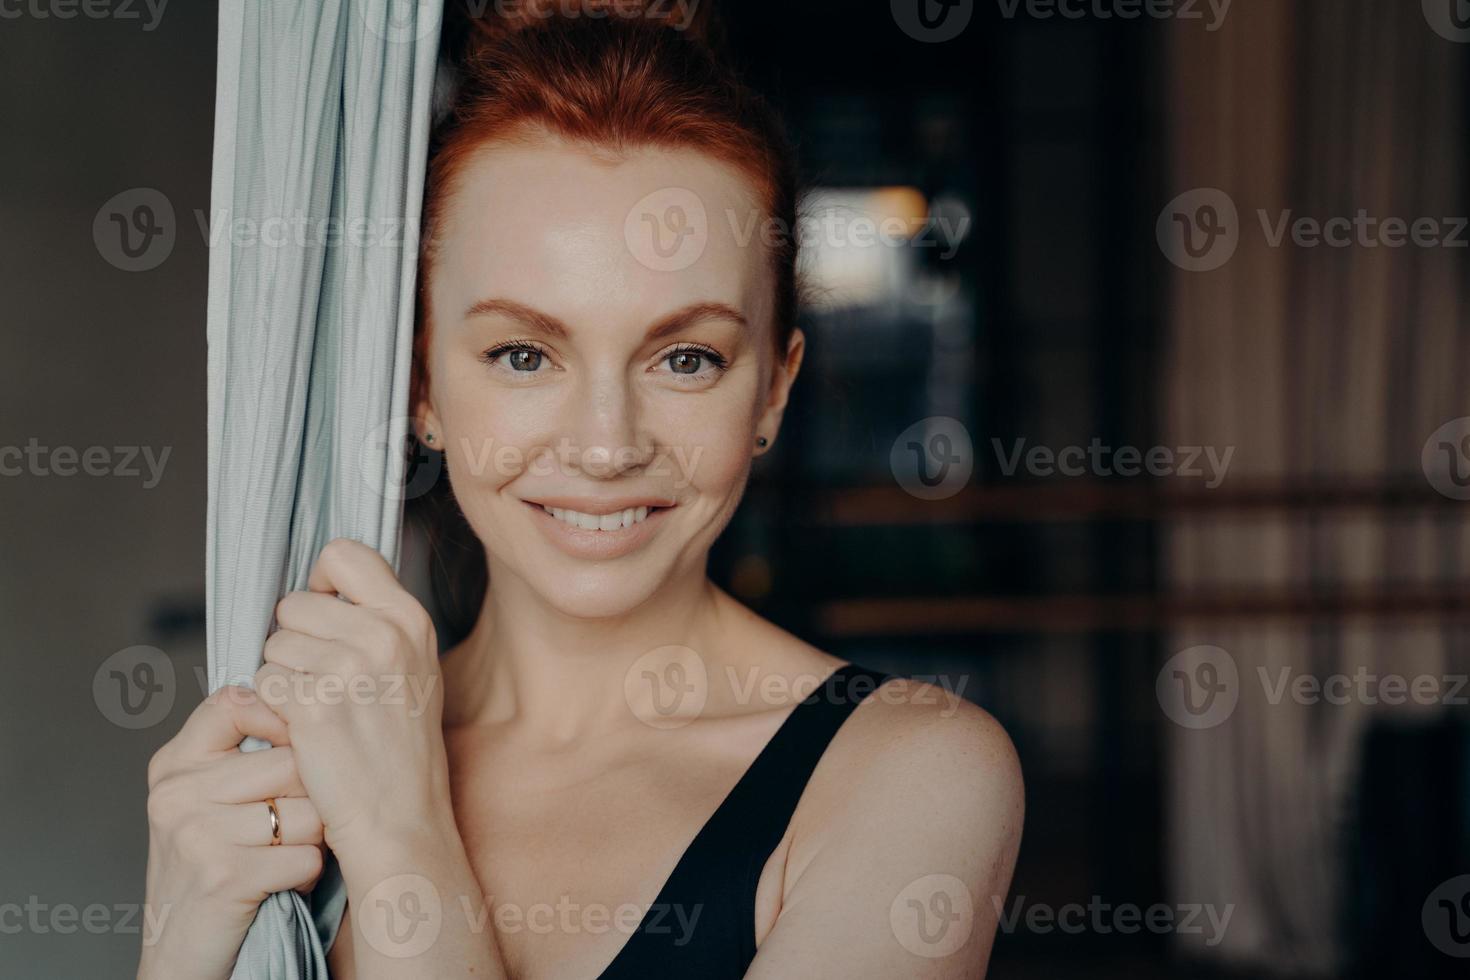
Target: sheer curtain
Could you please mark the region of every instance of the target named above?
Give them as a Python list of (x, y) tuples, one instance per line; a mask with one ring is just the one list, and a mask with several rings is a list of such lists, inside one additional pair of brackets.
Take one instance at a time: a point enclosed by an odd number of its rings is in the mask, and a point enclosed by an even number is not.
[[(304, 587), (311, 564), (326, 541), (342, 535), (376, 547), (396, 568), (399, 560), (404, 452), (419, 221), (441, 5), (390, 0), (223, 0), (220, 8), (208, 315), (209, 450), (207, 556), (208, 657), (211, 689), (252, 680), (279, 596)], [(241, 950), (234, 977), (297, 980), (327, 977), (325, 959), (346, 902), (340, 879), (331, 862), (309, 902), (295, 892), (274, 895), (262, 906)]]
[[(1163, 397), (1170, 444), (1236, 445), (1230, 480), (1334, 487), (1410, 485), (1431, 504), (1436, 493), (1420, 468), (1421, 448), (1438, 426), (1470, 413), (1464, 372), (1470, 360), (1465, 249), (1294, 243), (1288, 224), (1302, 217), (1442, 218), (1465, 213), (1463, 46), (1437, 34), (1416, 3), (1386, 4), (1371, 0), (1304, 0), (1294, 3), (1237, 4), (1216, 34), (1182, 23), (1169, 26), (1172, 164), (1168, 197), (1205, 186), (1226, 192), (1238, 211), (1238, 248), (1218, 270), (1175, 272), (1168, 314)], [(1169, 729), (1170, 885), (1178, 902), (1236, 906), (1223, 942), (1209, 948), (1200, 936), (1177, 937), (1193, 953), (1225, 958), (1261, 972), (1331, 976), (1343, 966), (1340, 922), (1347, 815), (1364, 728), (1379, 712), (1444, 712), (1437, 705), (1309, 704), (1267, 696), (1282, 675), (1431, 674), (1466, 670), (1463, 638), (1428, 616), (1417, 620), (1249, 621), (1182, 623), (1171, 638), (1173, 652), (1204, 643), (1226, 649), (1238, 667), (1239, 702), (1226, 721), (1204, 730)], [(1166, 534), (1166, 582), (1178, 593), (1230, 591), (1289, 595), (1441, 589), (1462, 581), (1468, 534), (1465, 510), (1430, 506), (1398, 512), (1372, 508), (1258, 516), (1178, 518)], [(1273, 243), (1287, 211), (1287, 236)]]

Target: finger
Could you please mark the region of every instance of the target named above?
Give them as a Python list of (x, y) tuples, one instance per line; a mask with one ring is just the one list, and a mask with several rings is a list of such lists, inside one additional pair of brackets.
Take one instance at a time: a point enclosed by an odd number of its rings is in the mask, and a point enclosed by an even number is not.
[[(269, 805), (263, 801), (226, 806), (220, 820), (220, 831), (224, 838), (244, 846), (272, 846), (272, 824)], [(280, 824), (281, 844), (273, 846), (314, 845), (323, 843), (323, 825), (312, 802), (305, 797), (275, 797), (274, 801)]]
[(338, 593), (353, 603), (379, 608), (390, 608), (399, 602), (404, 591), (391, 567), (375, 549), (347, 538), (338, 538), (331, 541), (322, 549), (309, 575), (308, 589), (314, 592), (330, 594)]
[(306, 797), (306, 791), (300, 780), (293, 750), (289, 746), (249, 752), (241, 752), (221, 758), (209, 768), (205, 790), (212, 802), (230, 804), (254, 802), (273, 797)]
[(301, 704), (302, 695), (314, 689), (315, 679), (309, 672), (298, 671), (280, 664), (266, 663), (256, 673), (253, 680), (260, 699), (280, 718), (289, 726)]
[(323, 850), (313, 844), (267, 847), (250, 847), (244, 858), (244, 865), (251, 886), (265, 893), (281, 892), (294, 889), (305, 891), (312, 887), (321, 874), (324, 858)]
[(289, 593), (276, 604), (274, 612), (276, 621), (281, 628), (325, 639), (342, 639), (352, 635), (360, 627), (361, 611), (354, 609), (353, 604), (320, 592), (295, 591)]
[(266, 740), (275, 745), (289, 745), (288, 729), (282, 719), (250, 689), (234, 685), (220, 688), (197, 707), (181, 729), (179, 740), (181, 745), (200, 755), (235, 749), (245, 737), (252, 736)]
[[(303, 673), (323, 674), (332, 672), (334, 668), (340, 668), (343, 662), (342, 651), (337, 642), (283, 628), (272, 634), (263, 648), (264, 663)], [(325, 600), (346, 608), (348, 604), (332, 599)]]

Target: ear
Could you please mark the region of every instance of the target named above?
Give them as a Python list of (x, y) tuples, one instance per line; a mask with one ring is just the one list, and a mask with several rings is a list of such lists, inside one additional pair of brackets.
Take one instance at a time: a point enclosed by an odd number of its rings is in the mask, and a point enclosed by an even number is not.
[(784, 360), (777, 363), (772, 375), (766, 403), (757, 422), (756, 435), (767, 440), (766, 446), (755, 449), (757, 455), (763, 454), (773, 445), (780, 427), (791, 389), (800, 370), (803, 361), (805, 344), (804, 335), (800, 328), (794, 328), (787, 346)]
[[(416, 439), (425, 447), (432, 450), (442, 451), (446, 443), (443, 427), (437, 414), (434, 410), (430, 400), (424, 399), (417, 404), (411, 421)], [(427, 437), (433, 435), (432, 441)]]

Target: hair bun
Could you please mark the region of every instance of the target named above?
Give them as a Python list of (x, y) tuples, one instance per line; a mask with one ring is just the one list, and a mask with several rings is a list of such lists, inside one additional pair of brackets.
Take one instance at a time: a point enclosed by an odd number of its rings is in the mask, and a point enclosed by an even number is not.
[(674, 31), (703, 47), (717, 62), (726, 60), (720, 19), (712, 12), (713, 0), (446, 0), (440, 54), (433, 89), (432, 117), (436, 126), (452, 117), (465, 76), (477, 74), (470, 64), (496, 64), (506, 52), (496, 50), (517, 38), (541, 30), (554, 31), (603, 22), (634, 24)]

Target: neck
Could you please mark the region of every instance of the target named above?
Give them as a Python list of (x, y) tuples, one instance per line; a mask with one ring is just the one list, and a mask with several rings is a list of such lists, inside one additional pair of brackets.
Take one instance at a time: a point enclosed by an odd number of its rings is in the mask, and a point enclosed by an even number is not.
[(570, 616), (550, 605), (524, 582), (505, 570), (492, 570), (492, 582), (474, 629), (444, 660), (445, 727), (511, 723), (540, 740), (564, 744), (582, 741), (638, 724), (625, 695), (625, 679), (634, 662), (655, 648), (670, 645), (688, 646), (707, 659), (719, 657), (716, 644), (731, 599), (709, 581), (701, 567), (696, 574), (680, 574), (639, 606), (616, 617), (593, 619)]

